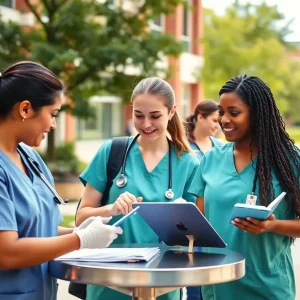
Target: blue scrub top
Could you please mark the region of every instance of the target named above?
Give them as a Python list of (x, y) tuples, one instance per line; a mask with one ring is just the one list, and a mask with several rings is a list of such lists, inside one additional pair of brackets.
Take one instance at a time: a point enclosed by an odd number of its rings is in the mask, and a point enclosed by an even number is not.
[[(195, 202), (196, 197), (188, 192), (193, 178), (198, 168), (199, 162), (195, 155), (185, 152), (178, 158), (174, 145), (172, 148), (171, 156), (172, 162), (172, 174), (174, 198), (171, 200), (166, 199), (165, 192), (168, 188), (169, 160), (169, 154), (167, 153), (158, 164), (153, 171), (149, 172), (146, 168), (138, 143), (139, 142), (135, 142), (130, 149), (127, 159), (125, 172), (128, 180), (127, 184), (122, 188), (117, 187), (115, 183), (120, 173), (115, 178), (109, 194), (108, 204), (114, 203), (119, 195), (127, 191), (138, 197), (143, 196), (143, 202), (166, 202), (173, 201), (177, 198), (181, 197), (190, 202)], [(127, 219), (122, 225), (123, 233), (114, 242), (115, 244), (134, 243), (158, 243), (159, 238), (144, 220), (137, 214)], [(102, 146), (92, 161), (87, 168), (79, 177), (84, 184), (88, 183), (103, 194), (106, 184), (106, 167), (111, 146), (111, 140), (107, 140)], [(131, 299), (130, 297), (105, 287), (95, 286), (89, 285), (87, 291), (87, 300), (110, 299), (118, 300)], [(179, 299), (179, 292), (177, 291), (159, 297), (159, 299)], [(113, 218), (113, 223), (123, 216), (122, 215)], [(130, 142), (134, 139), (131, 137)]]
[[(25, 157), (21, 155), (23, 162), (28, 170), (29, 176), (25, 175), (10, 159), (10, 158), (0, 150), (0, 231), (17, 231), (20, 238), (52, 237), (57, 236), (59, 223), (63, 220), (57, 204), (55, 203), (53, 194), (37, 174), (33, 170)], [(0, 270), (0, 300), (52, 300), (56, 299), (57, 288), (55, 279), (48, 274), (48, 263), (44, 263), (36, 266), (13, 270), (6, 271)], [(23, 148), (31, 158), (38, 162), (43, 173), (49, 182), (54, 186), (53, 179), (50, 172), (36, 151), (29, 147), (22, 144)]]
[[(193, 150), (194, 150), (196, 154), (200, 161), (203, 158), (204, 154), (200, 148), (194, 141), (190, 141), (190, 145)], [(223, 145), (225, 144), (219, 139), (213, 137), (209, 137), (212, 143), (212, 147)]]
[[(204, 300), (234, 299), (255, 300), (271, 299), (276, 300), (295, 300), (295, 285), (292, 259), (290, 246), (292, 241), (290, 237), (273, 233), (264, 233), (257, 235), (246, 233), (231, 224), (230, 219), (233, 206), (237, 203), (245, 203), (247, 194), (251, 194), (256, 164), (256, 159), (248, 164), (240, 173), (236, 171), (233, 154), (233, 143), (229, 143), (223, 146), (216, 147), (204, 155), (189, 191), (198, 196), (204, 198), (204, 208), (205, 216), (227, 244), (227, 248), (241, 253), (246, 259), (246, 275), (241, 279), (228, 283), (201, 287)], [(295, 219), (295, 210), (288, 205), (287, 197), (279, 204), (274, 213), (277, 219)], [(276, 197), (283, 191), (275, 174), (272, 171), (272, 182)], [(255, 193), (258, 197), (257, 202), (259, 206), (259, 182)]]

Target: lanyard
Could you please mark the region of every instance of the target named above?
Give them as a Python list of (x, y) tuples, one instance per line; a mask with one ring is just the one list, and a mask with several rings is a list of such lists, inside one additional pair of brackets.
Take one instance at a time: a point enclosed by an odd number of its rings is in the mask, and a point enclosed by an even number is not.
[(255, 174), (253, 182), (252, 190), (251, 194), (248, 194), (246, 198), (246, 204), (251, 205), (256, 205), (257, 197), (255, 194), (256, 187), (258, 178), (258, 172), (257, 174), (258, 164), (258, 159), (256, 165), (255, 170)]
[(257, 160), (255, 168), (255, 174), (253, 182), (252, 191), (252, 195), (256, 194), (255, 193), (257, 183), (258, 177), (258, 171), (257, 173), (259, 162), (258, 157)]

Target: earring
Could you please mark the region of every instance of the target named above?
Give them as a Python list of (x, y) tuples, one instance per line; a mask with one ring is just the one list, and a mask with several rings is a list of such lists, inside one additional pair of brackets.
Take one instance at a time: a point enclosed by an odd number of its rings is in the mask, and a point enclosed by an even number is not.
[(24, 114), (22, 121), (24, 122), (26, 118), (26, 116)]

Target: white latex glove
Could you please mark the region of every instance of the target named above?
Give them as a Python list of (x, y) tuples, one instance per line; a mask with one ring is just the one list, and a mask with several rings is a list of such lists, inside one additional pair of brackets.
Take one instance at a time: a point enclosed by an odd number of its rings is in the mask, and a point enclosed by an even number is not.
[(187, 202), (187, 201), (180, 197), (180, 198), (175, 199), (174, 202), (177, 203), (182, 203)]
[[(98, 217), (93, 216), (91, 217), (90, 217), (80, 224), (80, 226), (74, 228), (73, 231), (74, 232), (78, 231), (79, 230), (85, 229), (88, 225), (92, 223), (92, 221), (96, 219)], [(105, 224), (109, 223), (109, 221), (110, 221), (112, 217), (101, 217), (102, 219), (102, 223)]]
[(119, 227), (109, 226), (111, 225), (106, 225), (102, 222), (102, 218), (98, 216), (85, 228), (74, 232), (79, 236), (80, 242), (80, 249), (89, 248), (89, 249), (98, 248), (104, 248), (109, 246), (112, 242), (112, 241), (118, 237), (118, 234), (122, 234), (123, 230)]

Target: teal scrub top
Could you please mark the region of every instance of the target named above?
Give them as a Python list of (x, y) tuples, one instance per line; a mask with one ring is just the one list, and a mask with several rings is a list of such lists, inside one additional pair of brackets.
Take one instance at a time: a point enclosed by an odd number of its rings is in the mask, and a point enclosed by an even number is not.
[[(10, 159), (6, 154), (0, 150), (0, 231), (17, 231), (20, 238), (52, 237), (57, 236), (59, 223), (63, 220), (57, 204), (55, 203), (53, 194), (39, 176), (35, 173), (25, 157), (21, 155), (22, 160), (28, 170), (29, 176), (25, 175)], [(48, 262), (35, 266), (12, 270), (0, 270), (0, 300), (56, 300), (57, 288), (56, 280), (48, 273)], [(49, 182), (54, 186), (53, 178), (50, 172), (36, 151), (22, 143), (23, 148), (30, 157), (38, 163), (43, 173)]]
[[(250, 300), (254, 299), (295, 300), (295, 285), (292, 259), (290, 246), (292, 241), (290, 237), (272, 233), (264, 233), (257, 235), (246, 233), (231, 224), (230, 219), (232, 209), (235, 203), (245, 203), (247, 194), (251, 194), (256, 164), (256, 158), (239, 173), (236, 171), (233, 154), (233, 143), (229, 143), (223, 146), (214, 148), (204, 156), (189, 191), (198, 196), (204, 198), (204, 208), (205, 216), (227, 244), (227, 249), (233, 250), (242, 254), (246, 259), (246, 275), (241, 279), (227, 283), (202, 287), (203, 300), (237, 299)], [(295, 219), (295, 210), (288, 207), (287, 198), (285, 198), (275, 210), (276, 219)], [(272, 181), (276, 197), (283, 191), (274, 173), (272, 173)], [(254, 195), (258, 195), (258, 184)], [(259, 204), (259, 196), (256, 204)]]
[[(193, 178), (197, 170), (199, 163), (195, 155), (185, 152), (178, 158), (174, 146), (172, 145), (171, 157), (172, 161), (172, 175), (174, 198), (171, 200), (166, 199), (165, 192), (168, 188), (169, 160), (169, 153), (165, 155), (152, 172), (148, 173), (137, 141), (132, 146), (128, 154), (125, 172), (128, 180), (127, 185), (122, 188), (117, 187), (115, 183), (120, 173), (115, 178), (109, 194), (108, 204), (114, 203), (119, 195), (127, 191), (138, 197), (143, 196), (143, 202), (164, 202), (173, 201), (178, 198), (181, 197), (190, 202), (195, 202), (196, 197), (188, 192)], [(80, 178), (84, 185), (88, 183), (103, 194), (106, 184), (106, 167), (111, 146), (111, 140), (107, 140), (99, 150), (89, 165), (80, 176)], [(122, 225), (123, 233), (114, 242), (115, 244), (134, 243), (158, 243), (159, 238), (142, 218), (137, 214), (127, 219)], [(89, 285), (87, 289), (87, 300), (110, 299), (118, 300), (131, 299), (131, 297), (108, 288), (94, 285)], [(159, 299), (169, 300), (174, 299), (179, 299), (179, 291), (175, 291), (159, 297)], [(113, 223), (123, 216), (122, 215), (113, 218)]]
[[(196, 154), (200, 161), (203, 158), (204, 154), (200, 148), (194, 141), (190, 141), (190, 145), (193, 150), (194, 150)], [(219, 139), (213, 137), (209, 137), (212, 143), (212, 147), (223, 145), (225, 144)]]

